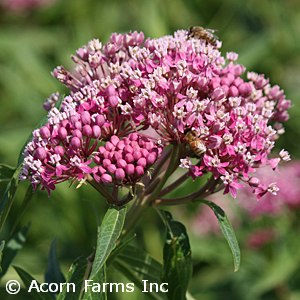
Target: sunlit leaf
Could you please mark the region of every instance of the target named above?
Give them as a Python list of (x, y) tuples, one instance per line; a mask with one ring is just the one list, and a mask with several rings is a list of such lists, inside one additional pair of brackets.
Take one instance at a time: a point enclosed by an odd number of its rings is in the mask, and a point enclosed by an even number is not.
[(122, 207), (120, 208), (109, 208), (105, 215), (103, 220), (101, 224), (98, 229), (98, 233), (96, 251), (93, 265), (92, 270), (90, 276), (91, 280), (98, 273), (105, 263), (110, 254), (116, 246), (117, 239), (118, 239), (122, 231), (126, 214), (126, 207)]
[(23, 247), (26, 241), (29, 228), (29, 225), (22, 227), (19, 232), (16, 233), (6, 244), (3, 251), (2, 266), (2, 270), (0, 273), (0, 279), (3, 275), (4, 276), (13, 260), (17, 254)]

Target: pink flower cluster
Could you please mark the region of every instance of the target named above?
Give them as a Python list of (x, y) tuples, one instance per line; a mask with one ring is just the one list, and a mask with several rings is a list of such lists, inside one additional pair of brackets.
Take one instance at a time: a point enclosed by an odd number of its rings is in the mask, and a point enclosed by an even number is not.
[(32, 10), (36, 8), (48, 6), (54, 2), (54, 0), (1, 0), (0, 3), (0, 5), (9, 10), (18, 13)]
[[(273, 182), (275, 179), (280, 190), (276, 196), (269, 194), (257, 201), (250, 188), (245, 188), (240, 191), (237, 201), (238, 206), (227, 198), (219, 194), (212, 195), (209, 199), (223, 208), (231, 221), (236, 228), (242, 221), (240, 218), (241, 213), (236, 213), (237, 208), (243, 212), (243, 219), (246, 215), (252, 222), (262, 216), (277, 216), (283, 213), (288, 209), (293, 211), (300, 208), (300, 188), (299, 184), (300, 178), (300, 161), (295, 161), (286, 164), (274, 172), (269, 168), (262, 168), (258, 170), (257, 175), (259, 178), (267, 182)], [(219, 228), (217, 219), (209, 207), (203, 206), (192, 222), (192, 226), (196, 235), (204, 235), (219, 232)], [(253, 249), (258, 247), (275, 238), (275, 232), (268, 228), (264, 228), (251, 232), (248, 242)]]
[(294, 161), (289, 163), (288, 163), (274, 171), (267, 168), (262, 168), (257, 171), (257, 176), (266, 182), (276, 182), (279, 189), (278, 194), (275, 196), (268, 194), (258, 201), (252, 196), (250, 189), (243, 189), (240, 193), (238, 199), (239, 204), (249, 213), (251, 217), (256, 217), (268, 214), (273, 215), (277, 215), (281, 213), (286, 209), (296, 209), (300, 208), (300, 188), (299, 184), (300, 178), (300, 161)]
[[(41, 129), (35, 132), (33, 141), (26, 147), (22, 179), (29, 178), (33, 184), (41, 183), (45, 187), (53, 188), (55, 183), (71, 177), (81, 180), (87, 173), (104, 183), (119, 180), (130, 183), (142, 174), (139, 167), (146, 168), (153, 164), (160, 154), (158, 144), (164, 147), (170, 144), (182, 146), (181, 165), (189, 169), (191, 176), (196, 177), (210, 172), (225, 185), (225, 193), (230, 192), (234, 197), (242, 182), (249, 184), (259, 197), (268, 191), (276, 194), (276, 185), (265, 187), (252, 175), (258, 167), (270, 164), (274, 169), (281, 159), (285, 160), (288, 154), (279, 158), (268, 158), (278, 136), (284, 131), (281, 122), (288, 120), (287, 111), (291, 104), (285, 97), (284, 92), (277, 86), (271, 86), (268, 79), (263, 76), (249, 71), (244, 79), (245, 67), (234, 62), (237, 58), (237, 54), (228, 52), (225, 59), (220, 52), (221, 42), (212, 45), (201, 39), (190, 37), (187, 30), (179, 30), (172, 36), (167, 36), (157, 39), (144, 39), (144, 33), (112, 34), (108, 42), (103, 46), (99, 40), (92, 40), (72, 57), (76, 65), (74, 71), (70, 72), (61, 66), (53, 70), (53, 75), (70, 89), (70, 95), (65, 98), (61, 109), (53, 108), (49, 111), (48, 122), (45, 126), (51, 134), (41, 134)], [(137, 160), (128, 159), (131, 153), (114, 145), (115, 135), (121, 140), (135, 131), (140, 137), (148, 129), (156, 130), (156, 138), (150, 136), (141, 147), (149, 152)], [(192, 130), (201, 142), (201, 157), (196, 156), (186, 139), (186, 133)], [(115, 160), (109, 162), (105, 160), (106, 151), (112, 151)], [(56, 102), (52, 100), (46, 103), (47, 110)], [(63, 157), (55, 147), (59, 147), (68, 157)], [(198, 161), (193, 165), (189, 157), (197, 157)], [(105, 143), (116, 147), (113, 151)], [(127, 163), (117, 163), (118, 158)], [(61, 156), (54, 161), (53, 155)], [(115, 150), (124, 152), (115, 155)], [(94, 162), (102, 165), (93, 167)]]
[(161, 152), (161, 148), (157, 147), (153, 142), (146, 138), (135, 133), (133, 133), (121, 140), (115, 135), (110, 138), (110, 141), (106, 142), (105, 146), (99, 147), (99, 152), (94, 155), (94, 161), (98, 166), (93, 169), (94, 178), (97, 182), (110, 183), (114, 181), (117, 182), (121, 182), (129, 184), (133, 184), (144, 175), (146, 170), (156, 161)]

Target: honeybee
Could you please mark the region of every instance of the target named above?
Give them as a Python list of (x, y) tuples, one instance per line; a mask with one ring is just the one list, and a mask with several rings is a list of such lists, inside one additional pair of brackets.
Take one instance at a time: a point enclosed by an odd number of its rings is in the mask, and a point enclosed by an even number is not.
[(216, 46), (218, 39), (219, 38), (215, 35), (214, 34), (215, 30), (211, 29), (207, 29), (200, 26), (194, 26), (189, 28), (188, 36), (191, 38), (195, 38), (204, 40), (208, 43), (214, 46)]
[(184, 139), (189, 145), (191, 149), (197, 157), (201, 157), (202, 154), (206, 151), (206, 147), (203, 141), (198, 137), (196, 132), (193, 130), (191, 130), (187, 132), (184, 138)]

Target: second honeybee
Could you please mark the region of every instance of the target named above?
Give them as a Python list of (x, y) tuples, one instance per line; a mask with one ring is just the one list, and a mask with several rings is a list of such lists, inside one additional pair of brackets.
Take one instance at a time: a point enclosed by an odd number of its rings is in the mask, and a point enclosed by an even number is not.
[(193, 130), (187, 132), (184, 139), (189, 145), (194, 154), (199, 157), (206, 151), (206, 147), (204, 143), (197, 135)]

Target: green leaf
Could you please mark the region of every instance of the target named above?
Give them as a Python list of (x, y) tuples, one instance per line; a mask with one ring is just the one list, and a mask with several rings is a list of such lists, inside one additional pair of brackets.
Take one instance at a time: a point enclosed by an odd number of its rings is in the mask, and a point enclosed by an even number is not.
[(65, 281), (64, 275), (62, 274), (57, 257), (56, 252), (56, 240), (53, 240), (51, 244), (50, 250), (49, 252), (47, 269), (45, 275), (45, 281), (48, 283), (64, 283)]
[(214, 203), (210, 201), (204, 200), (199, 200), (203, 203), (209, 206), (213, 211), (217, 218), (222, 232), (229, 245), (230, 248), (233, 256), (234, 266), (234, 272), (238, 271), (240, 264), (241, 257), (240, 250), (234, 231), (232, 226), (224, 211), (219, 206)]
[[(33, 281), (37, 282), (37, 286), (40, 286), (40, 284), (37, 280), (24, 270), (21, 268), (14, 266), (14, 268), (23, 282), (27, 290), (28, 290)], [(38, 290), (34, 288), (32, 288), (30, 294), (32, 294), (34, 298), (34, 299), (45, 300), (53, 300), (53, 297), (48, 293), (38, 292)]]
[(168, 282), (168, 299), (173, 300), (182, 300), (186, 299), (187, 288), (192, 275), (192, 263), (191, 250), (188, 236), (185, 228), (183, 224), (177, 221), (173, 220), (172, 216), (169, 212), (165, 212), (161, 211), (161, 215), (166, 225), (167, 231), (166, 239), (163, 252), (163, 256), (164, 264), (163, 269), (162, 282)]
[(20, 168), (16, 169), (11, 179), (8, 184), (2, 197), (1, 196), (0, 207), (0, 232), (1, 230), (3, 225), (11, 208), (13, 201), (17, 188), (19, 182), (19, 178)]
[(2, 271), (2, 262), (3, 252), (5, 245), (5, 241), (3, 241), (5, 240), (1, 241), (0, 246), (0, 274)]
[(106, 265), (104, 264), (102, 268), (100, 270), (95, 276), (92, 281), (86, 284), (92, 285), (87, 287), (87, 290), (84, 295), (83, 300), (107, 300), (107, 293), (103, 288), (102, 284), (106, 282)]
[(4, 164), (0, 164), (0, 183), (5, 182), (6, 182), (10, 181), (16, 169), (15, 168)]
[[(143, 274), (135, 271), (133, 267), (122, 260), (121, 261), (118, 257), (113, 263), (114, 267), (124, 275), (129, 280), (135, 284), (142, 292), (144, 288), (143, 281), (143, 280), (147, 280), (148, 276), (147, 277), (148, 273), (147, 272), (143, 272)], [(147, 296), (152, 299), (158, 300), (162, 300), (166, 299), (165, 295), (161, 293), (151, 292), (147, 292)], [(161, 284), (160, 283), (160, 278), (158, 278), (157, 281), (150, 281), (152, 282)]]
[(136, 235), (135, 234), (130, 237), (128, 237), (122, 240), (111, 253), (106, 262), (106, 265), (108, 268), (113, 261), (119, 254), (119, 253), (123, 252), (123, 249), (125, 249), (131, 241), (135, 239), (136, 237)]
[[(81, 290), (85, 276), (88, 264), (88, 260), (84, 257), (80, 257), (75, 260), (71, 266), (67, 275), (67, 278), (66, 283), (70, 283), (70, 288), (68, 292), (68, 285), (64, 285), (62, 292), (57, 296), (57, 300), (76, 300), (80, 299)], [(72, 292), (71, 285), (74, 284), (75, 286), (75, 293)]]
[(131, 245), (128, 245), (125, 249), (124, 248), (118, 256), (118, 259), (131, 266), (132, 270), (137, 273), (139, 277), (139, 281), (146, 280), (159, 283), (161, 280), (162, 265), (156, 260), (152, 257), (148, 253), (141, 249)]
[(2, 267), (2, 271), (0, 273), (0, 278), (4, 276), (13, 260), (17, 254), (19, 250), (21, 250), (23, 247), (26, 241), (28, 231), (30, 226), (28, 225), (23, 227), (22, 227), (19, 232), (18, 232), (7, 242), (5, 247), (3, 251)]
[(90, 279), (93, 279), (96, 275), (101, 269), (105, 263), (107, 259), (116, 246), (116, 243), (122, 231), (126, 214), (126, 207), (119, 208), (109, 208), (105, 215), (101, 225), (98, 228), (98, 233), (96, 251), (91, 273), (90, 275)]

